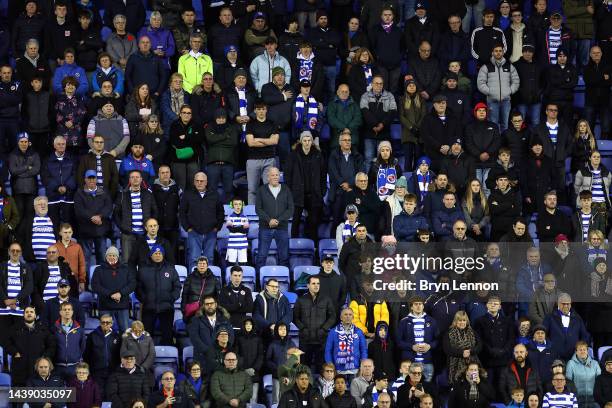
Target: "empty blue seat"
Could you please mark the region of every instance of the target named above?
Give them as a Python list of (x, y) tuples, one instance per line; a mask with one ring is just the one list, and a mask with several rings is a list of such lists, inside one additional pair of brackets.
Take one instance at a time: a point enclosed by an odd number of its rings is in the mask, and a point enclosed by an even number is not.
[(87, 317), (86, 318), (85, 326), (84, 330), (86, 335), (89, 334), (99, 327), (99, 321), (97, 318)]
[(601, 140), (597, 140), (597, 145), (598, 149), (602, 154), (603, 155), (612, 155), (612, 140), (605, 140), (599, 139)]
[(391, 124), (390, 131), (392, 140), (401, 140), (402, 129), (401, 128), (401, 124)]
[(218, 279), (220, 283), (223, 283), (224, 281), (222, 274), (221, 268), (217, 266), (211, 265), (209, 265), (209, 268), (213, 274)]
[(294, 305), (297, 300), (298, 296), (296, 293), (292, 292), (283, 292), (283, 295), (288, 298), (287, 299), (292, 306)]
[(337, 257), (338, 255), (338, 250), (335, 239), (323, 239), (319, 241), (319, 258), (322, 259), (327, 255), (332, 255), (330, 256)]
[(194, 347), (192, 346), (188, 346), (184, 348), (183, 349), (183, 359), (182, 357), (183, 363), (183, 367), (186, 367), (188, 362), (193, 359), (194, 349)]
[(290, 280), (289, 269), (284, 266), (276, 265), (272, 266), (268, 265), (269, 266), (264, 266), (259, 270), (260, 276), (260, 287), (264, 287), (265, 282), (269, 279), (274, 278), (278, 280), (279, 284), (285, 286), (284, 288), (281, 288), (281, 290), (285, 290), (289, 288)]
[(5, 373), (0, 373), (0, 387), (11, 387), (11, 377), (9, 374)]
[(176, 319), (174, 322), (173, 326), (174, 332), (177, 337), (180, 336), (187, 336), (188, 334), (186, 329), (186, 325), (183, 319)]
[(156, 355), (154, 364), (159, 365), (174, 365), (178, 370), (179, 362), (179, 356), (178, 349), (173, 346), (155, 346), (155, 351)]
[(180, 282), (183, 283), (187, 277), (188, 275), (188, 271), (186, 267), (182, 265), (175, 265), (175, 269), (179, 277)]

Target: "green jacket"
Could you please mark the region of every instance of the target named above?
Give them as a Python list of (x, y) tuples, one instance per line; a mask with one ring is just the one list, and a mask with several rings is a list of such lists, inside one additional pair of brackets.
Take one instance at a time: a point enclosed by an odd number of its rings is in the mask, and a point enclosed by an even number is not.
[(355, 103), (352, 97), (348, 98), (347, 106), (344, 106), (340, 99), (336, 96), (333, 101), (328, 107), (327, 116), (328, 123), (330, 127), (330, 132), (331, 136), (330, 147), (333, 148), (338, 147), (338, 139), (340, 131), (346, 128), (351, 130), (352, 145), (359, 145), (359, 128), (362, 124), (362, 117), (359, 104)]
[[(307, 372), (310, 377), (310, 382), (312, 385), (313, 381), (309, 367), (301, 364), (298, 357), (291, 355), (284, 364), (278, 367), (277, 371), (278, 377), (280, 384), (279, 395), (283, 395), (283, 393), (291, 389), (294, 385), (297, 374), (303, 372)], [(289, 384), (283, 384), (283, 378), (289, 378)]]
[(252, 383), (249, 375), (243, 370), (234, 369), (234, 370), (223, 369), (213, 373), (211, 380), (210, 389), (212, 397), (215, 400), (217, 408), (230, 408), (229, 400), (237, 398), (240, 402), (239, 407), (244, 408), (252, 396)]
[(207, 162), (208, 164), (221, 161), (231, 164), (235, 164), (235, 153), (239, 140), (239, 127), (233, 124), (229, 124), (223, 133), (215, 133), (214, 126), (206, 127), (205, 136), (208, 147), (208, 153)]
[(564, 25), (574, 33), (576, 39), (592, 39), (594, 36), (594, 24), (593, 15), (588, 12), (586, 7), (589, 5), (593, 6), (593, 0), (562, 0), (563, 13), (566, 19)]
[(407, 105), (406, 96), (404, 96), (399, 103), (399, 111), (400, 121), (402, 125), (402, 130), (401, 143), (420, 143), (419, 129), (422, 121), (426, 114), (426, 106), (425, 101), (418, 96), (420, 102), (417, 107), (416, 99), (411, 101), (409, 107), (405, 106)]

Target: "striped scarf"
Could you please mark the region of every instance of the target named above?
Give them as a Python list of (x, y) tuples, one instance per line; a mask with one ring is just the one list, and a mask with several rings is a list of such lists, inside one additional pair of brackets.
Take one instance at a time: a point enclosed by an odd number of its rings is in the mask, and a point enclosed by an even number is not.
[(303, 95), (299, 94), (296, 99), (295, 106), (295, 125), (296, 129), (303, 130), (301, 129), (314, 131), (317, 127), (318, 115), (318, 108), (316, 100), (313, 96), (308, 96), (308, 107), (306, 115), (306, 127), (304, 127), (304, 113), (306, 104)]
[(345, 330), (341, 323), (338, 326), (338, 350), (335, 363), (339, 371), (348, 371), (356, 369), (359, 367), (360, 362), (355, 360), (353, 351), (354, 349), (354, 327), (352, 324), (350, 330)]
[(417, 180), (419, 191), (420, 197), (420, 201), (423, 202), (428, 193), (428, 189), (431, 181), (431, 174), (429, 171), (425, 174), (424, 175), (419, 171), (417, 171)]
[[(243, 88), (236, 88), (239, 100), (239, 115), (242, 116), (247, 116), (248, 114), (247, 109), (247, 105), (246, 90)], [(241, 128), (242, 128), (241, 137), (241, 142), (245, 143), (246, 139), (246, 124), (243, 124)]]
[[(415, 344), (423, 343), (425, 339), (425, 313), (420, 318), (412, 314), (412, 313), (408, 315), (411, 317), (413, 324), (413, 330), (414, 340)], [(424, 358), (423, 354), (416, 352), (414, 362), (423, 362)]]
[(303, 56), (301, 52), (298, 52), (297, 59), (299, 63), (298, 72), (298, 77), (299, 81), (305, 80), (312, 81), (312, 72), (314, 64), (314, 52), (307, 58)]
[(389, 34), (392, 28), (393, 24), (393, 22), (392, 22), (388, 24), (382, 23), (381, 24), (381, 25), (384, 31), (388, 34)]
[(372, 66), (369, 64), (363, 64), (362, 67), (364, 72), (366, 83), (366, 89), (367, 91), (371, 91), (371, 86), (373, 77), (372, 72)]
[(3, 211), (4, 205), (4, 199), (2, 198), (0, 198), (0, 223), (3, 222), (4, 222), (4, 215)]
[[(380, 393), (375, 386), (372, 389), (372, 393), (371, 395), (373, 404), (371, 405), (374, 407), (378, 406), (377, 405), (378, 398), (381, 392), (382, 393), (387, 393), (387, 389), (383, 389)], [(365, 399), (362, 398), (362, 404), (366, 403), (365, 402)]]
[(397, 180), (397, 173), (395, 168), (393, 165), (389, 165), (385, 166), (381, 165), (378, 170), (377, 179), (377, 192), (380, 200), (383, 201), (395, 188), (395, 184)]
[(348, 221), (345, 221), (342, 232), (342, 237), (343, 243), (347, 243), (345, 242), (350, 238), (355, 235), (357, 227), (360, 225), (357, 221), (352, 227)]

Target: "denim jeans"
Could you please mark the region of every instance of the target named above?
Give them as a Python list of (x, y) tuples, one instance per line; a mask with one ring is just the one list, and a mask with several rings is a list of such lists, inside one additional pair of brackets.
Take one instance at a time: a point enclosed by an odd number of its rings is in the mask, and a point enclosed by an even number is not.
[(279, 265), (289, 267), (289, 235), (287, 227), (278, 229), (265, 228), (260, 225), (258, 237), (259, 243), (256, 265), (257, 269), (260, 269), (261, 267), (266, 265), (266, 261), (273, 238), (276, 242)]
[(610, 126), (610, 116), (609, 111), (607, 106), (591, 106), (585, 105), (584, 110), (584, 118), (588, 121), (592, 131), (595, 132), (595, 120), (598, 115), (599, 117), (602, 135), (605, 133), (609, 138)]
[(120, 333), (124, 333), (129, 327), (129, 309), (121, 309), (119, 310), (100, 310), (98, 315), (102, 316), (106, 314), (112, 316), (113, 320), (113, 328), (120, 330)]
[(484, 0), (478, 0), (477, 4), (471, 5), (466, 5), (467, 12), (465, 16), (462, 21), (462, 28), (464, 32), (468, 33), (472, 33), (472, 25), (474, 28), (482, 26), (482, 12), (485, 8), (485, 4)]
[(85, 258), (86, 268), (87, 273), (88, 273), (90, 266), (94, 264), (91, 263), (91, 257), (95, 254), (95, 264), (100, 265), (105, 259), (105, 254), (107, 247), (106, 237), (96, 237), (98, 238), (84, 239), (80, 239), (79, 242), (83, 249)]
[(511, 108), (511, 103), (510, 99), (506, 99), (501, 101), (494, 101), (490, 99), (487, 99), (487, 103), (489, 110), (489, 120), (499, 125), (500, 133), (507, 129), (508, 125), (508, 121)]
[(377, 150), (378, 140), (374, 139), (364, 139), (364, 154), (366, 170), (366, 173), (368, 173), (371, 166), (372, 161), (377, 155)]
[[(529, 123), (533, 127), (537, 126), (540, 122), (541, 107), (541, 103), (537, 103), (533, 104), (518, 104), (517, 109), (521, 114), (525, 123)], [(527, 117), (529, 117), (529, 121), (527, 121)]]
[(255, 159), (257, 160), (249, 159), (246, 163), (246, 167), (248, 190), (248, 205), (255, 205), (256, 201), (256, 192), (260, 184), (260, 178), (265, 183), (267, 183), (267, 177), (268, 169), (275, 165), (275, 158), (270, 158), (268, 159)]
[(323, 103), (327, 105), (328, 102), (333, 99), (336, 91), (337, 66), (335, 64), (328, 66), (323, 66), (324, 70), (326, 85), (326, 89), (324, 93), (324, 101), (317, 101)]
[(571, 41), (571, 52), (574, 57), (574, 64), (577, 68), (579, 73), (582, 72), (583, 68), (587, 65), (589, 61), (589, 56), (592, 39), (575, 39)]
[(490, 190), (486, 187), (486, 181), (490, 171), (490, 168), (476, 168), (476, 178), (480, 181), (481, 185), (481, 187), (487, 198), (490, 194)]
[(423, 363), (423, 378), (422, 376), (423, 381), (427, 382), (431, 382), (433, 378), (434, 372), (434, 365), (431, 363)]
[(223, 194), (220, 198), (223, 203), (232, 196), (233, 188), (234, 167), (230, 164), (210, 164), (206, 167), (208, 179), (208, 185), (216, 191), (220, 180), (223, 186)]
[(122, 262), (127, 264), (130, 256), (131, 251), (135, 246), (138, 236), (134, 234), (129, 234), (121, 233), (121, 248)]
[(187, 241), (187, 258), (188, 270), (190, 271), (197, 265), (197, 260), (200, 256), (204, 256), (208, 258), (210, 264), (214, 264), (214, 250), (216, 243), (216, 238), (217, 234), (214, 230), (204, 234), (201, 234), (193, 230), (188, 232)]

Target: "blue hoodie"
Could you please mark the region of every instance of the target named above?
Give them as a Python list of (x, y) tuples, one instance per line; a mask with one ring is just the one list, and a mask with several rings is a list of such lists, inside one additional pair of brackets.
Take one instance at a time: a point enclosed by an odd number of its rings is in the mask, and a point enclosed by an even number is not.
[(62, 65), (57, 67), (52, 80), (53, 88), (53, 92), (58, 95), (63, 94), (64, 90), (62, 84), (63, 79), (68, 76), (73, 76), (79, 83), (78, 87), (76, 91), (76, 95), (81, 96), (86, 96), (88, 92), (89, 88), (88, 82), (85, 71), (83, 68), (74, 64), (69, 64), (65, 63)]

